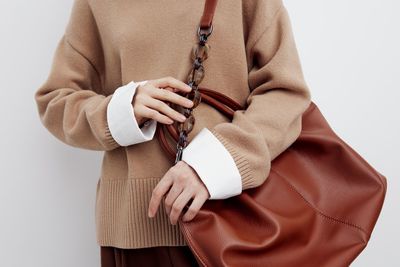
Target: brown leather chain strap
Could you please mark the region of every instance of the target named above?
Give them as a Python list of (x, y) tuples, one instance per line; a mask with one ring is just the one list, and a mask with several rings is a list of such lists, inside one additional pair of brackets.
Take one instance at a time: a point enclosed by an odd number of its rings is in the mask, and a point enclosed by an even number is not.
[[(168, 104), (175, 107), (173, 108), (186, 116), (186, 122), (179, 122), (176, 129), (175, 124), (171, 125), (158, 124), (156, 131), (156, 134), (161, 146), (172, 158), (175, 156), (175, 163), (181, 160), (184, 149), (188, 143), (187, 137), (193, 128), (195, 121), (194, 116), (192, 112), (194, 108), (198, 106), (202, 100), (206, 103), (215, 107), (227, 116), (233, 116), (233, 111), (242, 107), (235, 102), (222, 94), (209, 89), (199, 87), (199, 83), (203, 80), (205, 72), (204, 70), (203, 63), (208, 57), (210, 46), (207, 41), (213, 30), (212, 22), (217, 4), (218, 0), (206, 0), (205, 3), (203, 13), (199, 24), (197, 33), (199, 38), (199, 43), (193, 46), (192, 53), (193, 65), (188, 77), (188, 84), (192, 89), (192, 91), (184, 96), (193, 101), (194, 105), (190, 108), (186, 108), (170, 103)], [(176, 142), (176, 152), (169, 145), (166, 139), (165, 132), (167, 126), (168, 133), (173, 137)]]

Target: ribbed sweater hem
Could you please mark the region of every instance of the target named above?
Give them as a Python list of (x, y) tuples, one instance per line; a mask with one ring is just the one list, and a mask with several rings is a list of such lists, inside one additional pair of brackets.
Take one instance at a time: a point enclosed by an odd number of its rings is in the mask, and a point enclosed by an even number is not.
[(160, 246), (188, 246), (178, 224), (172, 225), (169, 220), (169, 217), (165, 211), (164, 201), (161, 202), (156, 215), (152, 218), (148, 218), (148, 207), (151, 197), (152, 191), (161, 178), (119, 179), (108, 179), (100, 178), (97, 185), (95, 215), (97, 244), (100, 246), (111, 246), (121, 248), (140, 248)]

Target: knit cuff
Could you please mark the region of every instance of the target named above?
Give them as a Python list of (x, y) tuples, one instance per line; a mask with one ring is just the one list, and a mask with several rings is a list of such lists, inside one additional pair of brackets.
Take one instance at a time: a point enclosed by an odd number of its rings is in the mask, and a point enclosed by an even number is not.
[(259, 185), (258, 179), (255, 178), (252, 171), (249, 161), (246, 159), (244, 155), (240, 155), (236, 150), (233, 145), (213, 128), (213, 129), (210, 130), (214, 135), (225, 147), (228, 150), (232, 157), (240, 173), (242, 182), (242, 190), (255, 187)]
[(113, 137), (110, 131), (108, 123), (106, 123), (105, 136), (105, 141), (110, 150), (112, 150), (120, 146)]

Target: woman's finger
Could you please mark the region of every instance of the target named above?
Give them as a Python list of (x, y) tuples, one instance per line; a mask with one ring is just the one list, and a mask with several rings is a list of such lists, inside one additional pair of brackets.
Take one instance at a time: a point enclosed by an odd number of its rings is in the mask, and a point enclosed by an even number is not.
[[(157, 112), (161, 112), (167, 116), (171, 119), (183, 122), (186, 120), (186, 117), (182, 114), (172, 108), (164, 102), (155, 98), (151, 98), (146, 99), (143, 104), (150, 108), (159, 111)], [(166, 90), (162, 90), (166, 92), (168, 92)]]
[(187, 187), (183, 191), (176, 199), (172, 207), (169, 215), (171, 223), (171, 224), (175, 225), (177, 222), (181, 214), (183, 209), (185, 206), (195, 194), (191, 188)]
[(142, 117), (149, 118), (157, 121), (164, 124), (172, 124), (174, 121), (170, 118), (158, 112), (157, 110), (153, 109), (150, 108), (145, 105), (138, 105), (136, 108), (136, 112), (140, 113)]
[(167, 90), (160, 88), (162, 89), (154, 90), (150, 91), (150, 96), (157, 99), (164, 101), (169, 101), (169, 102), (177, 104), (181, 106), (189, 108), (193, 106), (193, 101), (190, 100), (185, 97), (180, 95), (180, 94)]
[(166, 213), (169, 215), (171, 211), (172, 206), (175, 201), (184, 188), (179, 185), (177, 184), (179, 183), (174, 183), (170, 189), (167, 193), (167, 195), (164, 201), (165, 205)]
[(153, 217), (156, 213), (164, 195), (166, 194), (172, 185), (173, 184), (173, 180), (170, 174), (171, 173), (167, 171), (167, 172), (161, 179), (153, 190), (152, 193), (149, 205), (148, 214), (149, 217)]
[(180, 90), (177, 89), (172, 87), (166, 86), (168, 87), (161, 88), (172, 92), (176, 92)]
[(177, 79), (170, 76), (166, 76), (168, 77), (159, 78), (161, 79), (152, 80), (152, 83), (153, 85), (161, 88), (169, 86), (180, 90), (184, 92), (189, 92), (193, 89), (190, 86), (183, 82)]
[(189, 207), (186, 211), (182, 218), (182, 220), (186, 222), (191, 220), (196, 216), (200, 209), (208, 198), (209, 197), (205, 194), (197, 194)]

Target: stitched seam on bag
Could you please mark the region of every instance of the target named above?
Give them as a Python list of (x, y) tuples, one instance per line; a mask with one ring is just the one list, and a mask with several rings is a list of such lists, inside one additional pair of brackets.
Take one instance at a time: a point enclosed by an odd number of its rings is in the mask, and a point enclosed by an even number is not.
[[(188, 240), (188, 242), (194, 244), (191, 246), (195, 246), (197, 244), (193, 241), (192, 234), (192, 230), (191, 232), (190, 228), (186, 228), (182, 226), (180, 226), (180, 229), (183, 231), (187, 231), (187, 235), (186, 236)], [(201, 267), (206, 267), (211, 266), (207, 263), (209, 262), (195, 251), (192, 252), (197, 255), (198, 258), (203, 266)], [(183, 225), (183, 222), (182, 223)]]
[(275, 170), (273, 169), (272, 169), (270, 170), (274, 172), (282, 178), (292, 189), (294, 191), (299, 195), (300, 195), (303, 200), (319, 215), (329, 220), (337, 222), (356, 229), (364, 233), (368, 238), (369, 240), (369, 235), (365, 229), (364, 229), (360, 226), (342, 219), (339, 219), (326, 214), (321, 211), (316, 207), (301, 194), (297, 188), (293, 185), (281, 174)]

